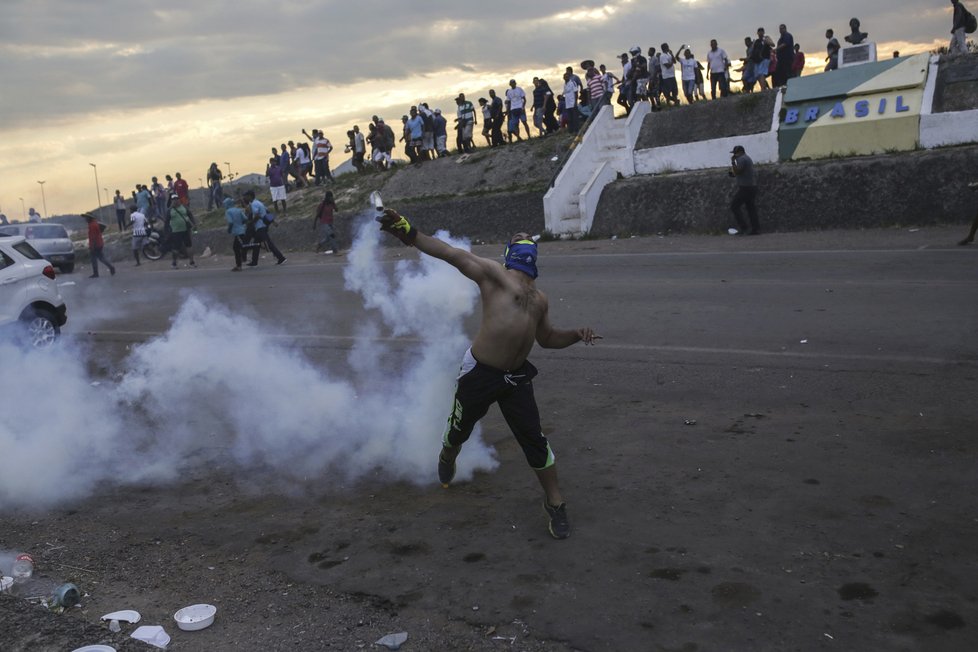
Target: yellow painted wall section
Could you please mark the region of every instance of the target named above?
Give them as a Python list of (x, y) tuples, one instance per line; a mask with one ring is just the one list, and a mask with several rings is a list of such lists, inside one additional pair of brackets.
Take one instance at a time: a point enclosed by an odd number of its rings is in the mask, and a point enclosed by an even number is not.
[(875, 94), (880, 92), (917, 87), (923, 88), (926, 81), (930, 58), (930, 54), (921, 54), (909, 57), (896, 66), (871, 78), (861, 85), (854, 88), (849, 92), (850, 96), (856, 95)]
[[(923, 89), (910, 89), (902, 91), (892, 91), (874, 95), (851, 97), (841, 101), (845, 111), (845, 117), (833, 117), (828, 110), (806, 129), (792, 158), (796, 159), (820, 158), (849, 155), (864, 155), (894, 151), (910, 151), (917, 148), (919, 135), (919, 119), (923, 96)], [(856, 117), (856, 104), (861, 101), (868, 102), (869, 113), (863, 118)], [(897, 97), (901, 97), (903, 105), (909, 108), (905, 111), (896, 113)], [(885, 113), (878, 113), (881, 99), (886, 99)]]
[(865, 155), (896, 151), (911, 151), (917, 148), (919, 127), (919, 115), (910, 115), (905, 117), (883, 121), (853, 122), (835, 125), (831, 128), (810, 128), (806, 131), (794, 153), (793, 159), (811, 159), (857, 155)]

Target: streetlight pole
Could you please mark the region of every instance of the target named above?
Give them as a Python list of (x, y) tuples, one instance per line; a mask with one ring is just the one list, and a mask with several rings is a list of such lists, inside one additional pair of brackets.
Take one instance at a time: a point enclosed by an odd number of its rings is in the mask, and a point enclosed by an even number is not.
[(228, 179), (230, 183), (231, 175), (231, 167), (230, 162), (224, 162), (224, 164), (228, 166)]
[(48, 212), (46, 206), (46, 200), (44, 190), (44, 185), (46, 181), (40, 180), (36, 182), (41, 185), (42, 200), (42, 204), (44, 212), (44, 217), (47, 218), (49, 217)]
[(98, 180), (97, 171), (97, 166), (93, 163), (88, 163), (94, 170), (96, 187), (97, 203), (97, 208), (98, 216), (101, 221), (102, 217), (101, 208), (102, 206), (102, 202), (100, 194), (100, 185)]
[(22, 214), (23, 218), (26, 222), (27, 219), (26, 214), (26, 208), (23, 197), (19, 197), (20, 200), (22, 204)]

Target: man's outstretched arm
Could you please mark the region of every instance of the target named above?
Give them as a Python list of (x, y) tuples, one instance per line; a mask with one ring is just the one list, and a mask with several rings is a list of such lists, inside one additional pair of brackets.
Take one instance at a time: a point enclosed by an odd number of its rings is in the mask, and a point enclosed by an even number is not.
[(502, 269), (498, 264), (420, 232), (403, 217), (391, 209), (386, 209), (381, 217), (377, 218), (381, 225), (381, 230), (390, 233), (407, 245), (415, 247), (427, 255), (443, 260), (455, 267), (464, 275), (477, 283), (482, 283), (497, 273), (501, 273)]
[(556, 349), (568, 347), (579, 342), (583, 342), (587, 345), (595, 345), (595, 340), (603, 338), (596, 334), (592, 328), (586, 327), (573, 330), (554, 328), (549, 319), (549, 306), (545, 302), (543, 314), (539, 322), (535, 336), (536, 340), (541, 347)]

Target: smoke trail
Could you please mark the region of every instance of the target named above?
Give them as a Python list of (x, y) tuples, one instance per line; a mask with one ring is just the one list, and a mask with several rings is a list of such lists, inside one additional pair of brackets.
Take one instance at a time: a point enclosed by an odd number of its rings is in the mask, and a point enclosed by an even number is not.
[[(353, 377), (345, 378), (314, 364), (276, 337), (276, 329), (193, 295), (184, 302), (166, 333), (135, 348), (123, 363), (126, 371), (116, 386), (93, 387), (78, 354), (68, 349), (29, 353), (1, 344), (6, 373), (0, 391), (9, 409), (0, 412), (0, 458), (6, 469), (0, 476), (0, 505), (44, 506), (91, 495), (101, 483), (161, 482), (176, 479), (193, 465), (220, 463), (251, 471), (248, 480), (277, 478), (300, 482), (322, 477), (350, 480), (367, 476), (424, 484), (435, 482), (434, 464), (447, 418), (460, 357), (469, 343), (461, 326), (476, 304), (477, 287), (446, 263), (424, 256), (418, 262), (398, 261), (391, 276), (385, 275), (376, 223), (362, 224), (343, 274), (348, 289), (360, 293), (369, 310), (347, 359)], [(459, 479), (469, 479), (476, 470), (493, 470), (498, 462), (476, 432), (460, 458)], [(396, 349), (383, 336), (407, 337), (408, 355), (394, 355)]]

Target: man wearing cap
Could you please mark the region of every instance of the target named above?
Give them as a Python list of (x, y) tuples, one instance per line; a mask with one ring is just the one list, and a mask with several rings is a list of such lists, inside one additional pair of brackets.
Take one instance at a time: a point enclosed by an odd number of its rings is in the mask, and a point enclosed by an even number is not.
[(564, 501), (559, 490), (554, 454), (542, 430), (532, 382), (538, 370), (526, 359), (535, 341), (544, 348), (565, 348), (579, 342), (592, 346), (599, 337), (589, 326), (573, 330), (556, 329), (550, 322), (547, 297), (536, 288), (537, 266), (537, 245), (525, 232), (514, 235), (506, 248), (504, 264), (481, 257), (420, 232), (393, 210), (387, 209), (380, 220), (382, 229), (424, 253), (447, 262), (477, 284), (481, 293), (482, 316), (481, 325), (470, 349), (464, 354), (457, 382), (454, 401), (438, 460), (439, 481), (446, 489), (455, 478), (457, 456), (476, 424), (487, 412), (493, 403), (497, 403), (545, 493), (544, 508), (549, 517), (549, 532), (554, 538), (565, 539), (571, 534)]
[(475, 110), (471, 102), (466, 101), (464, 93), (460, 93), (456, 99), (457, 109), (457, 116), (455, 120), (456, 125), (457, 137), (456, 143), (459, 152), (470, 153), (474, 148), (474, 144), (472, 140), (473, 128), (476, 122)]
[[(760, 230), (756, 205), (757, 187), (756, 174), (752, 159), (747, 155), (743, 146), (737, 145), (732, 149), (731, 168), (730, 175), (737, 179), (737, 191), (731, 203), (731, 208), (738, 226), (740, 235), (760, 235)], [(746, 206), (750, 222), (749, 230), (741, 211), (741, 206)]]
[(630, 77), (633, 81), (634, 87), (634, 96), (636, 102), (648, 99), (649, 71), (648, 60), (641, 53), (641, 48), (637, 46), (630, 49), (631, 59)]

